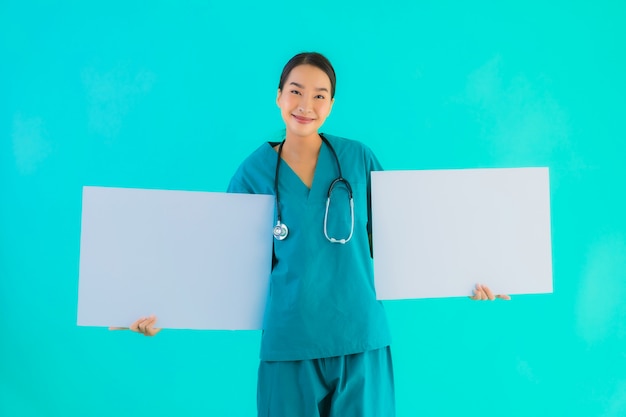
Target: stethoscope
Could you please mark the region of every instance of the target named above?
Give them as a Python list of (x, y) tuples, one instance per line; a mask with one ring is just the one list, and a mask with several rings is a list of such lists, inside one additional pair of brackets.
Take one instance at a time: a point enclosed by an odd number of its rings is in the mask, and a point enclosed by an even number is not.
[[(327, 139), (320, 133), (321, 140), (327, 145), (334, 157), (339, 172), (339, 176), (331, 182), (328, 190), (324, 220), (324, 235), (329, 242), (334, 243), (345, 244), (351, 240), (354, 229), (354, 209), (352, 189), (348, 181), (342, 175), (341, 167), (336, 153), (334, 149)], [(348, 237), (343, 239), (337, 239), (329, 236), (327, 232), (327, 221), (332, 191), (338, 183), (343, 183), (347, 189), (349, 197), (351, 216), (351, 229)], [(277, 218), (277, 222), (273, 229), (273, 237), (278, 240), (283, 240), (287, 237), (289, 232), (288, 228), (282, 221), (280, 205), (278, 181), (282, 149), (284, 141), (279, 145), (278, 152), (278, 156), (275, 173), (275, 185), (274, 183)]]

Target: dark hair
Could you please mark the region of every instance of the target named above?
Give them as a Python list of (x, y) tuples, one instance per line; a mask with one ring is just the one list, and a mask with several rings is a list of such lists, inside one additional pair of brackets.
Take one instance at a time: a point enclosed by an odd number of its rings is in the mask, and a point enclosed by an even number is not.
[(335, 93), (336, 77), (334, 69), (328, 59), (321, 54), (316, 52), (302, 52), (291, 58), (284, 67), (280, 78), (278, 87), (281, 91), (291, 71), (296, 67), (302, 65), (311, 65), (320, 69), (326, 73), (330, 80), (331, 86), (331, 98), (334, 98)]

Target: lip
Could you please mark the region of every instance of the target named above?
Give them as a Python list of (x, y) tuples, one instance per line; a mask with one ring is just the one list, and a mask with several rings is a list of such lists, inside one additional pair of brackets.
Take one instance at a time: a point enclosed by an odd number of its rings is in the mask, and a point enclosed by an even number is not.
[(299, 116), (292, 114), (292, 117), (299, 123), (303, 124), (307, 124), (312, 122), (316, 119)]

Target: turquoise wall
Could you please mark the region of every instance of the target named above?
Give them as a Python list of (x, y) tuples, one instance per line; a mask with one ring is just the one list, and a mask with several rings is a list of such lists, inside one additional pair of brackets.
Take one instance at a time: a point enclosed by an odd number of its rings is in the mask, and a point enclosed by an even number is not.
[(0, 416), (253, 416), (259, 336), (258, 332), (163, 331), (156, 339), (98, 328), (76, 327), (81, 199), (82, 185), (223, 191), (239, 162), (263, 141), (278, 137), (283, 124), (274, 102), (279, 73), (287, 59), (301, 50), (321, 50), (335, 64), (339, 79), (335, 106), (324, 131), (361, 140), (372, 147), (387, 169), (550, 166), (555, 294), (516, 297), (510, 302), (479, 303), (463, 299), (399, 301), (386, 304), (393, 330), (398, 416), (626, 416), (626, 89), (626, 5), (620, 1), (527, 1), (499, 2), (401, 1), (369, 2), (320, 0), (315, 2), (156, 1), (46, 2), (7, 0), (0, 2)]

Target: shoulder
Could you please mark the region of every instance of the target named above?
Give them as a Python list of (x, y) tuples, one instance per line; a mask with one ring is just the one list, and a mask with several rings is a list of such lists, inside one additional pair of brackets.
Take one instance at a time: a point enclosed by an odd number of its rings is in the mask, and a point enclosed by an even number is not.
[(323, 135), (331, 144), (337, 150), (350, 150), (355, 151), (366, 150), (371, 152), (367, 146), (361, 142), (356, 140), (337, 136), (325, 133)]
[(242, 161), (239, 168), (253, 167), (258, 164), (266, 164), (271, 158), (275, 153), (270, 142), (263, 142), (263, 144), (256, 149), (247, 157)]
[(382, 170), (379, 162), (371, 148), (358, 140), (350, 139), (345, 138), (328, 134), (324, 134), (324, 136), (334, 148), (339, 158), (343, 159), (362, 160), (369, 169), (370, 170)]
[(272, 177), (275, 169), (277, 155), (270, 142), (265, 142), (243, 160), (235, 172), (228, 188), (228, 192), (260, 193), (264, 193), (266, 180)]

